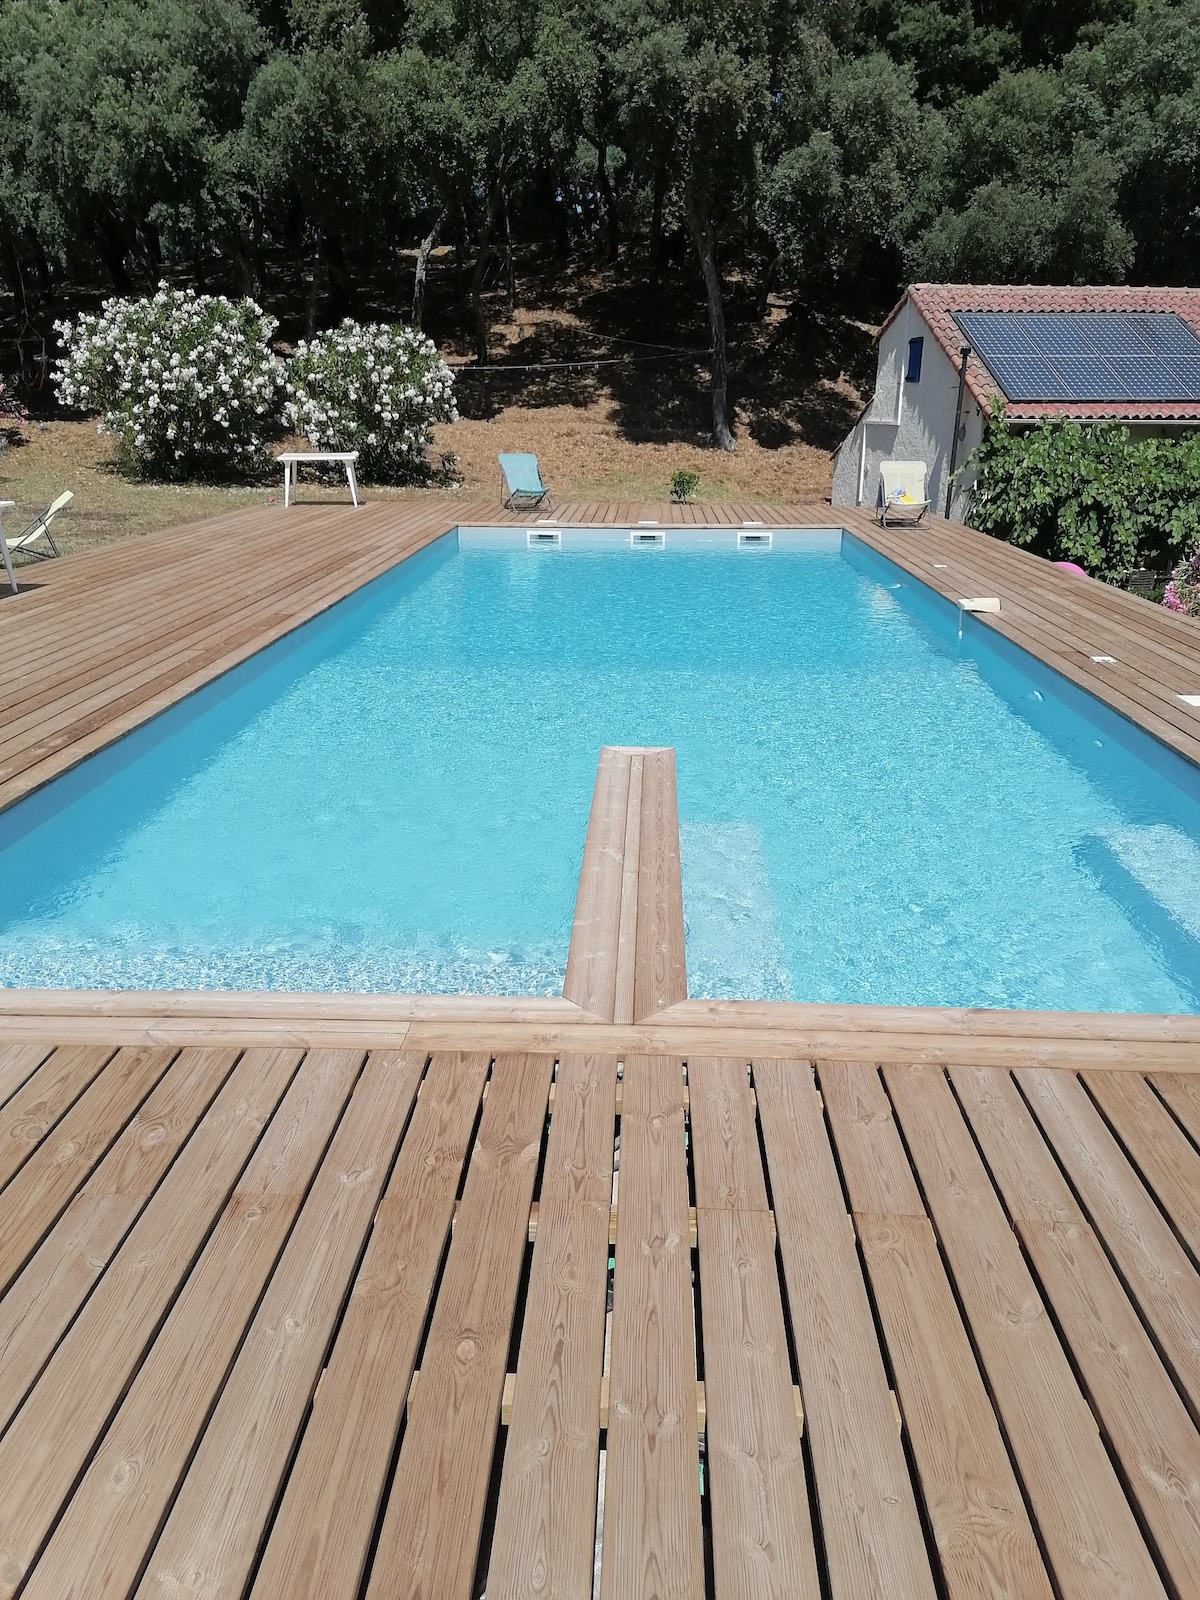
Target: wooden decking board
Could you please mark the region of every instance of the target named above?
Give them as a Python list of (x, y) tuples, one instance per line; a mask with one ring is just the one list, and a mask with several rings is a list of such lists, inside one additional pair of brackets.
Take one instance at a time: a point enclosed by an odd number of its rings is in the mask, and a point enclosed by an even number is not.
[(800, 1431), (792, 1401), (792, 1380), (776, 1262), (774, 1224), (768, 1209), (753, 1103), (744, 1061), (696, 1057), (688, 1063), (689, 1113), (694, 1165), (705, 1372), (706, 1431), (715, 1583), (720, 1595), (776, 1597), (780, 1600), (818, 1600), (820, 1592)]
[(932, 1600), (936, 1593), (915, 1498), (893, 1412), (888, 1381), (809, 1063), (755, 1060), (754, 1078), (786, 1283), (830, 1585), (834, 1598), (901, 1594), (913, 1600)]
[(860, 1007), (811, 1003), (687, 1000), (636, 1026), (604, 1027), (568, 1000), (526, 997), (345, 995), (334, 994), (0, 990), (0, 1040), (42, 1039), (51, 1031), (62, 1041), (107, 1039), (113, 1044), (340, 1045), (354, 1043), (401, 1049), (412, 1026), (411, 1047), (664, 1053), (733, 1054), (884, 1061), (1107, 1069), (1147, 1074), (1200, 1072), (1200, 1017), (977, 1011), (949, 1008)]
[(5, 1226), (0, 1238), (0, 1294), (5, 1290), (91, 1172), (166, 1071), (177, 1052), (172, 1048), (127, 1048), (118, 1051), (105, 1070), (89, 1086), (8, 1185), (5, 1195)]
[(643, 753), (633, 1020), (649, 1017), (687, 996), (674, 750), (649, 750)]
[(1098, 1433), (1095, 1419), (1078, 1385), (943, 1072), (935, 1069), (885, 1068), (885, 1079), (943, 1251), (1059, 1592), (1064, 1600), (1165, 1595), (1162, 1582)]
[(1200, 1279), (1186, 1253), (1074, 1075), (1020, 1069), (1016, 1078), (1128, 1287), (1189, 1404), (1193, 1417), (1200, 1423)]
[(0, 1108), (26, 1082), (48, 1057), (53, 1049), (52, 1045), (34, 1042), (30, 1043), (15, 1043), (0, 1047)]
[(184, 1143), (227, 1078), (238, 1056), (235, 1050), (184, 1050), (0, 1301), (0, 1433), (20, 1403)]
[(630, 755), (625, 835), (623, 844), (621, 902), (618, 925), (613, 1022), (631, 1025), (635, 1019), (637, 958), (637, 931), (639, 908), (639, 879), (641, 868), (642, 795), (645, 777), (644, 753)]
[(1193, 1082), (1188, 1072), (1154, 1072), (1147, 1078), (1195, 1145), (1200, 1146), (1200, 1076)]
[(399, 1453), (391, 1497), (385, 1511), (367, 1591), (368, 1600), (411, 1600), (436, 1595), (442, 1600), (470, 1600), (500, 1411), (508, 1347), (528, 1226), (529, 1212), (545, 1121), (553, 1057), (528, 1055), (497, 1057), (456, 1225), (422, 1360), (420, 1382)]
[(599, 1436), (598, 1429), (608, 1276), (610, 1199), (612, 1195), (616, 1061), (613, 1057), (566, 1055), (560, 1063), (539, 1202), (538, 1225), (512, 1409), (487, 1584), (489, 1600), (592, 1600)]
[(630, 770), (630, 761), (615, 750), (605, 749), (600, 752), (586, 837), (563, 991), (565, 997), (593, 1015), (610, 1021), (614, 1019), (623, 870)]
[(280, 1505), (253, 1587), (254, 1600), (333, 1600), (358, 1594), (436, 1276), (453, 1216), (454, 1197), (489, 1065), (488, 1054), (435, 1056), (420, 1087), (419, 1099), (388, 1185)]
[[(125, 1595), (138, 1572), (136, 1553), (148, 1547), (168, 1505), (170, 1510), (137, 1593), (175, 1595), (190, 1586), (212, 1596), (243, 1595), (316, 1381), (419, 1080), (420, 1063), (384, 1051), (370, 1055), (325, 1153), (318, 1145), (326, 1128), (323, 1107), (304, 1165), (320, 1163), (306, 1196), (288, 1182), (286, 1200), (299, 1213), (256, 1310), (258, 1273), (250, 1269), (236, 1292), (204, 1293), (197, 1284), (192, 1332), (184, 1322), (191, 1283), (175, 1310), (180, 1318), (180, 1347), (173, 1352), (161, 1336), (155, 1349), (157, 1372), (145, 1368), (74, 1500), (65, 1533), (61, 1527), (38, 1568), (48, 1567), (45, 1594), (96, 1593), (93, 1571), (112, 1572), (111, 1593)], [(117, 1511), (111, 1486), (116, 1463), (145, 1457), (136, 1441), (165, 1441), (170, 1434), (159, 1419), (167, 1392), (180, 1424), (170, 1447), (144, 1463), (155, 1484)], [(344, 1051), (329, 1075), (329, 1109), (335, 1121), (361, 1057)], [(213, 1410), (172, 1505), (169, 1497), (187, 1458), (197, 1421), (207, 1415)], [(238, 1298), (254, 1312), (239, 1349), (234, 1326), (246, 1313), (232, 1308)], [(224, 1298), (229, 1307), (204, 1330), (204, 1307)], [(188, 1394), (171, 1392), (172, 1370), (187, 1373)], [(81, 1547), (96, 1526), (103, 1528), (103, 1543), (90, 1552)], [(56, 1574), (53, 1558), (61, 1537), (62, 1565)], [(140, 1387), (141, 1417), (131, 1403)]]
[(621, 1600), (636, 1593), (660, 1600), (700, 1600), (704, 1592), (698, 1447), (695, 1423), (696, 1367), (689, 1233), (682, 1062), (675, 1060), (630, 1055), (624, 1064), (620, 1185), (612, 1321), (601, 1600)]
[[(362, 1057), (358, 1051), (308, 1057), (308, 1082), (299, 1081), (305, 1107), (301, 1120), (289, 1118), (264, 1138), (140, 1367), (38, 1563), (25, 1592), (47, 1596), (125, 1596), (132, 1591), (199, 1437), (202, 1455), (210, 1434), (201, 1434), (219, 1393), (224, 1407), (238, 1404), (237, 1380), (250, 1359), (244, 1346), (232, 1374), (229, 1370), (245, 1336), (249, 1345), (263, 1313), (262, 1308), (247, 1338), (247, 1326), (304, 1199), (304, 1186), (339, 1116)], [(279, 1389), (285, 1388), (287, 1357), (309, 1331), (297, 1317), (287, 1351), (280, 1353)], [(243, 1402), (237, 1409), (243, 1425), (278, 1423), (278, 1403), (266, 1420)], [(230, 1488), (225, 1540), (242, 1531), (236, 1497)], [(337, 1209), (338, 1191), (325, 1184), (321, 1200)], [(223, 1454), (223, 1468), (246, 1457), (235, 1449)], [(201, 1560), (197, 1568), (212, 1585), (212, 1565)], [(260, 1463), (267, 1454), (260, 1438), (252, 1459)], [(184, 1493), (202, 1469), (194, 1463)], [(216, 1541), (212, 1561), (228, 1547)], [(178, 1526), (178, 1503), (167, 1530)]]
[(1066, 1185), (1048, 1153), (1039, 1162), (1041, 1173), (1030, 1181), (1031, 1155), (1040, 1145), (1036, 1125), (1006, 1074), (973, 1072), (954, 1074), (965, 1108), (1037, 1277), (1084, 1385), (1093, 1410), (1122, 1469), (1128, 1489), (1152, 1535), (1161, 1560), (1181, 1594), (1200, 1593), (1200, 1435), (1090, 1225), (1078, 1214)]
[(0, 1110), (0, 1192), (8, 1184), (75, 1101), (90, 1085), (115, 1053), (111, 1047), (93, 1045), (61, 1046), (29, 1077)]
[(1200, 1155), (1142, 1076), (1107, 1072), (1087, 1072), (1082, 1080), (1137, 1168), (1145, 1185), (1153, 1192), (1196, 1264), (1200, 1263)]
[[(292, 1078), (297, 1062), (277, 1052), (263, 1058), (248, 1052), (122, 1245), (104, 1277), (55, 1351), (0, 1443), (0, 1595), (11, 1596), (23, 1579), (192, 1265), (263, 1127)], [(305, 1082), (287, 1100), (283, 1119), (250, 1166), (266, 1179), (273, 1170), (287, 1170), (288, 1147), (305, 1138), (305, 1113), (312, 1100)], [(260, 1180), (251, 1191), (257, 1198), (263, 1186)]]
[(948, 1596), (953, 1600), (1005, 1600), (1011, 1595), (1049, 1600), (1053, 1592), (996, 1417), (961, 1318), (877, 1068), (861, 1063), (820, 1063), (820, 1083), (892, 1367)]

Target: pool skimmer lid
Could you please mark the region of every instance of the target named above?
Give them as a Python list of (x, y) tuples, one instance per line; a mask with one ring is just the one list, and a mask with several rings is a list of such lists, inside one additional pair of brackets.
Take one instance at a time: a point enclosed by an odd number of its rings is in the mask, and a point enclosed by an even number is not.
[(962, 611), (974, 613), (987, 613), (998, 614), (1001, 610), (1001, 603), (999, 597), (974, 597), (959, 600), (959, 606)]

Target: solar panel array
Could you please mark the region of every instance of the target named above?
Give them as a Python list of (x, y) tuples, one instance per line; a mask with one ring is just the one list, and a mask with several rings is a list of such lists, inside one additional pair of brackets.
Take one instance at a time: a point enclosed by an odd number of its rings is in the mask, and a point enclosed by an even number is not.
[(1200, 400), (1200, 338), (1175, 312), (963, 312), (955, 319), (974, 352), (984, 361), (1009, 401), (1158, 402)]

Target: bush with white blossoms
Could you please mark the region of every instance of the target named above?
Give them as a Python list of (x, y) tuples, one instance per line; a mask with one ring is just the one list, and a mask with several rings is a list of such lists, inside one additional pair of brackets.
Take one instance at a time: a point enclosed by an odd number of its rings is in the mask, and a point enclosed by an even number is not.
[(348, 318), (337, 328), (298, 345), (289, 366), (285, 419), (318, 450), (359, 450), (359, 469), (363, 477), (374, 482), (406, 482), (425, 474), (425, 453), (434, 422), (457, 420), (452, 373), (432, 342), (415, 329), (403, 325), (359, 324)]
[(140, 475), (179, 479), (257, 465), (280, 418), (285, 379), (284, 364), (270, 346), (277, 323), (250, 299), (235, 301), (172, 289), (162, 282), (153, 298), (107, 299), (99, 314), (56, 324), (64, 345), (55, 373), (60, 400), (71, 408), (102, 412), (102, 430), (114, 434), (123, 466)]

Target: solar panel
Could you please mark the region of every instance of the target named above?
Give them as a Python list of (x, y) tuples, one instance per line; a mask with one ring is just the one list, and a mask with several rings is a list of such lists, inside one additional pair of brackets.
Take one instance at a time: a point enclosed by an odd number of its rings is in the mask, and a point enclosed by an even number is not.
[(960, 329), (1010, 401), (1163, 402), (1200, 399), (1200, 338), (1175, 312), (964, 312), (955, 316)]

